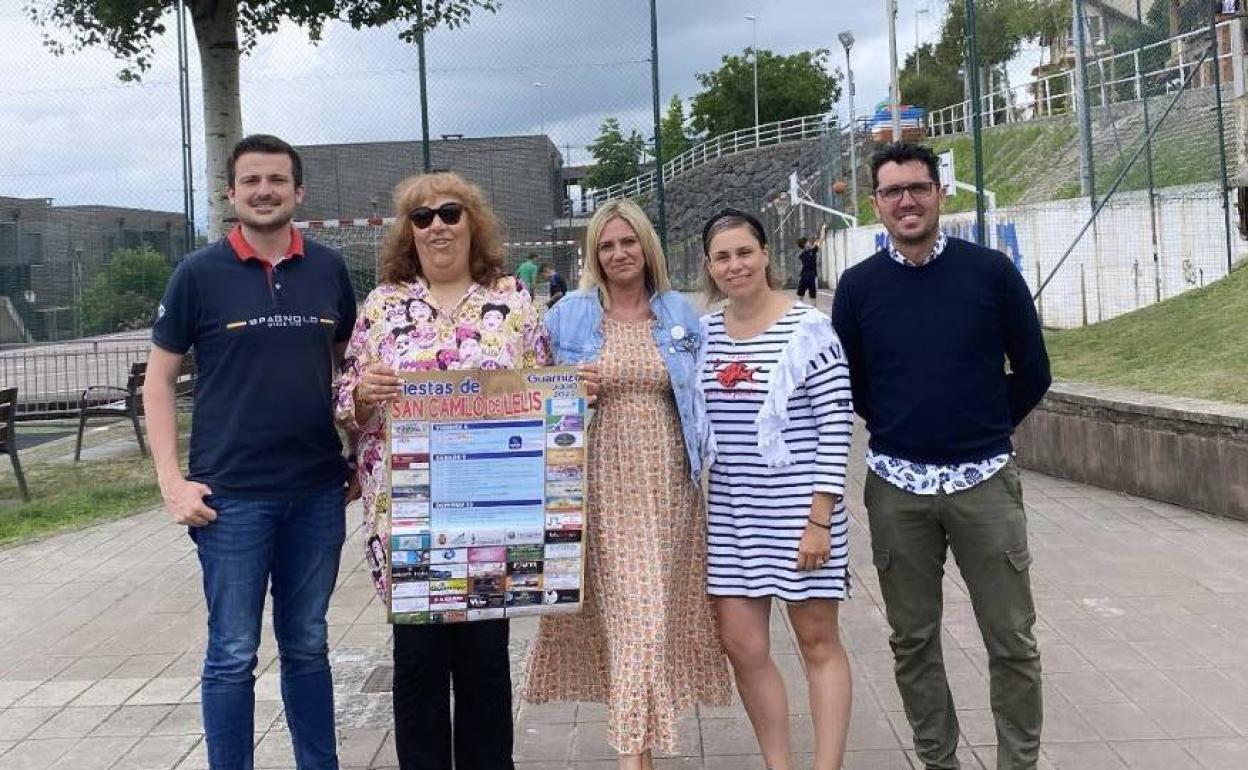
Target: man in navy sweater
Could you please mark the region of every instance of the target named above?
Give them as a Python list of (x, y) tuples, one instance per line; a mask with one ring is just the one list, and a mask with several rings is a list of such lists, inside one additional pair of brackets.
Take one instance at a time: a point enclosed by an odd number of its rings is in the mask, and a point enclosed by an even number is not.
[(998, 737), (998, 770), (1033, 770), (1038, 760), (1042, 719), (1040, 659), (1032, 628), (1035, 618), (1029, 578), (1029, 555), (1019, 470), (1012, 459), (1011, 432), (1040, 400), (1052, 380), (1040, 326), (1025, 280), (1005, 255), (941, 233), (939, 222), (943, 199), (937, 158), (925, 147), (900, 142), (884, 148), (872, 158), (873, 206), (890, 237), (887, 247), (844, 273), (835, 293), (832, 320), (848, 356), (856, 410), (865, 420), (870, 436), (864, 496), (869, 518), (873, 554), (890, 627), (896, 680), (914, 735), (916, 753), (930, 770), (957, 768), (958, 723), (941, 652), (942, 579), (947, 549), (951, 549), (966, 585), (988, 653), (991, 702)]

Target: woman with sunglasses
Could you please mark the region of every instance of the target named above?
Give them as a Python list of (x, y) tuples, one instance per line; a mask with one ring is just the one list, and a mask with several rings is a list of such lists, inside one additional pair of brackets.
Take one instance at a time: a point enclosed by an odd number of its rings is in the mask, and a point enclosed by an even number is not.
[(703, 231), (704, 277), (710, 301), (727, 300), (724, 309), (703, 317), (704, 342), (700, 378), (710, 429), (708, 496), (709, 544), (708, 587), (716, 603), (720, 629), (742, 700), (770, 770), (793, 770), (785, 685), (769, 649), (769, 620), (773, 600), (784, 601), (805, 667), (815, 739), (814, 770), (840, 770), (850, 718), (851, 686), (849, 663), (838, 634), (838, 605), (849, 595), (848, 522), (843, 496), (853, 417), (849, 374), (844, 354), (827, 316), (777, 290), (762, 223), (748, 213), (726, 208), (707, 222)]
[[(396, 220), (389, 231), (381, 254), (379, 284), (364, 301), (346, 353), (337, 392), (336, 416), (343, 425), (358, 431), (367, 542), (375, 534), (384, 543), (390, 538), (390, 498), (385, 486), (382, 409), (400, 394), (398, 372), (458, 368), (526, 368), (547, 365), (550, 355), (545, 332), (529, 294), (514, 277), (504, 275), (502, 229), (479, 188), (453, 173), (434, 173), (407, 178), (395, 189)], [(512, 721), (507, 619), (443, 625), (395, 625), (393, 696), (397, 753), (402, 770), (451, 770), (453, 756), (456, 770), (509, 770), (512, 766)], [(374, 548), (366, 551), (380, 597), (387, 598), (389, 571)], [(408, 310), (404, 315), (386, 311), (401, 301)], [(483, 341), (492, 341), (487, 354), (482, 345), (465, 345), (465, 340)], [(454, 683), (454, 731), (450, 705), (450, 686)], [(402, 346), (388, 343), (396, 333), (406, 341)]]

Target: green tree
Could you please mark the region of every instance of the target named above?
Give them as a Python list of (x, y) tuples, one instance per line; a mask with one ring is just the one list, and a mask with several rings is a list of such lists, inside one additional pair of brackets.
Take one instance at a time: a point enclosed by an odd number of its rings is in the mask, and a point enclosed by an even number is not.
[(660, 133), (663, 155), (665, 162), (684, 152), (692, 145), (686, 130), (683, 104), (679, 96), (673, 95), (667, 111), (660, 121)]
[[(829, 111), (840, 97), (841, 72), (828, 69), (828, 50), (818, 49), (785, 56), (766, 50), (758, 50), (758, 82), (759, 122), (765, 123)], [(691, 125), (696, 132), (708, 137), (754, 126), (754, 90), (752, 50), (747, 48), (743, 55), (724, 55), (719, 70), (695, 75), (703, 90), (692, 98)]]
[(644, 138), (635, 129), (626, 138), (617, 119), (613, 117), (606, 119), (602, 125), (598, 136), (589, 147), (590, 151), (594, 158), (595, 164), (586, 175), (585, 182), (589, 188), (601, 189), (637, 176), (639, 172), (641, 155), (645, 148)]
[[(199, 52), (201, 73), (210, 213), (209, 225), (212, 236), (221, 235), (225, 217), (226, 163), (233, 146), (242, 136), (239, 72), (239, 55), (253, 48), (258, 37), (273, 33), (284, 19), (307, 29), (314, 42), (320, 39), (325, 23), (339, 19), (358, 29), (399, 22), (405, 26), (399, 37), (408, 41), (440, 25), (455, 28), (467, 22), (474, 10), (496, 11), (502, 0), (186, 0)], [(154, 39), (168, 32), (166, 14), (176, 6), (174, 0), (24, 0), (24, 7), (34, 22), (51, 31), (44, 40), (54, 53), (102, 46), (127, 63), (119, 74), (123, 80), (136, 79), (151, 66)]]
[(94, 277), (82, 293), (79, 306), (84, 331), (87, 335), (142, 328), (150, 326), (172, 270), (164, 256), (147, 244), (135, 249), (123, 249), (114, 252), (107, 267)]

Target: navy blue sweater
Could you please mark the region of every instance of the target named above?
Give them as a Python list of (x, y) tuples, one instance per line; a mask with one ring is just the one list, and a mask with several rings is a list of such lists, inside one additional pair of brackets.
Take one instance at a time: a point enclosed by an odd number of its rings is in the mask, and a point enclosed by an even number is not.
[(1012, 431), (1042, 398), (1052, 380), (1040, 325), (1025, 281), (1005, 255), (956, 238), (949, 238), (942, 254), (924, 267), (901, 265), (883, 250), (845, 272), (836, 290), (831, 319), (848, 356), (856, 410), (866, 420), (872, 450), (915, 462), (947, 464), (976, 461), (1010, 451)]

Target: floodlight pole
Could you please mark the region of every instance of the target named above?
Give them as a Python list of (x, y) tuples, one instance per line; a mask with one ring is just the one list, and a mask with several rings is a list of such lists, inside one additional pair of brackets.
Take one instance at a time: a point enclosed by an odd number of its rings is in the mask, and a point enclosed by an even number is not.
[(429, 128), (425, 39), (423, 2), (418, 2), (416, 7), (417, 25), (417, 39), (420, 93), (420, 104), (422, 135), (422, 153), (423, 171), (428, 174), (432, 169), (429, 134)]
[(190, 115), (190, 101), (188, 63), (188, 37), (185, 25), (185, 8), (183, 0), (177, 0), (175, 8), (178, 55), (178, 77), (181, 127), (184, 225), (184, 251), (189, 253), (195, 246), (193, 162), (192, 151), (192, 127)]
[(667, 230), (663, 162), (663, 156), (661, 144), (661, 126), (659, 84), (657, 22), (656, 0), (650, 0), (651, 68), (652, 102), (654, 141), (655, 185), (658, 226), (658, 233), (665, 253), (667, 249)]
[(975, 0), (966, 0), (966, 54), (970, 88), (976, 196), (976, 242), (983, 246), (986, 241), (986, 222), (983, 165), (982, 126), (979, 74), (979, 56), (977, 46)]

